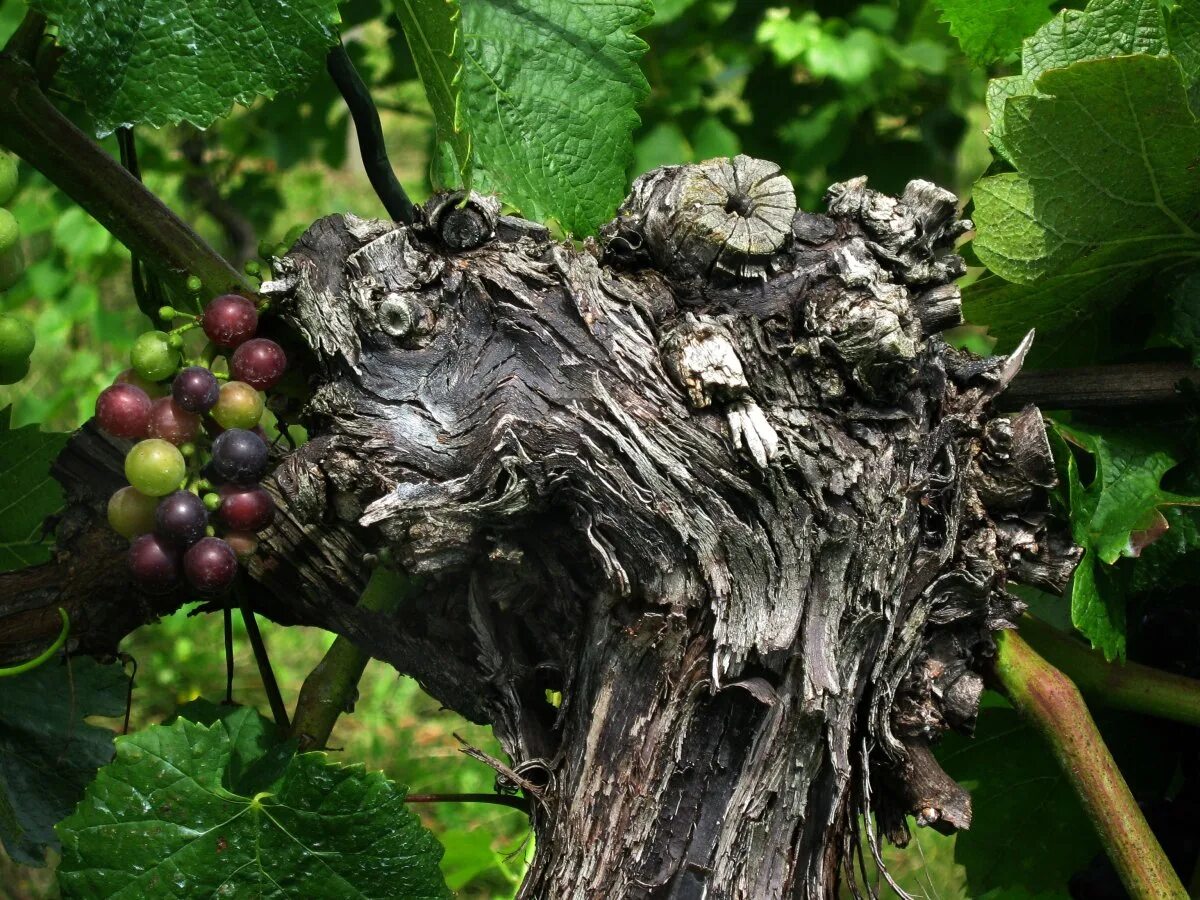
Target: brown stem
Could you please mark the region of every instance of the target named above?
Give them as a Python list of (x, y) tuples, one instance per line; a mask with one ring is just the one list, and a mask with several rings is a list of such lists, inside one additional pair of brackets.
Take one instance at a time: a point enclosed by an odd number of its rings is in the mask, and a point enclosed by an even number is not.
[(253, 293), (240, 275), (195, 232), (97, 144), (65, 117), (42, 92), (33, 66), (11, 54), (0, 55), (0, 144), (14, 151), (92, 215), (133, 253), (151, 266), (180, 294), (189, 275), (198, 275), (208, 295), (230, 291)]
[(1048, 410), (1141, 406), (1148, 404), (1167, 405), (1182, 402), (1186, 396), (1180, 389), (1181, 382), (1188, 381), (1200, 387), (1200, 370), (1181, 362), (1164, 363), (1141, 363), (1026, 371), (1020, 372), (997, 401), (1001, 409), (1016, 410), (1032, 404)]
[(1046, 740), (1080, 800), (1124, 886), (1134, 900), (1183, 900), (1187, 895), (1117, 767), (1074, 683), (1042, 658), (1016, 632), (1002, 632), (997, 635), (998, 650), (994, 671), (1003, 689), (1018, 711)]
[(432, 793), (430, 794), (409, 794), (404, 801), (408, 803), (444, 803), (471, 802), (485, 803), (504, 806), (522, 811), (528, 814), (530, 810), (530, 803), (523, 797), (498, 794), (478, 793)]

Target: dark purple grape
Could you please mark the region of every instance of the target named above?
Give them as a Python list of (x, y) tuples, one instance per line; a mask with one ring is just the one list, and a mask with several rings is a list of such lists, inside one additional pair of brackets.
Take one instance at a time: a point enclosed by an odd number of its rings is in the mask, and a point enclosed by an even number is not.
[(180, 556), (178, 550), (156, 534), (143, 534), (132, 542), (128, 556), (128, 563), (134, 578), (140, 587), (148, 592), (159, 593), (169, 591), (179, 583), (180, 567)]
[(212, 443), (212, 466), (218, 480), (238, 484), (246, 484), (256, 482), (265, 474), (268, 464), (268, 448), (264, 441), (251, 431), (235, 428), (224, 430)]
[(230, 370), (234, 379), (245, 382), (258, 390), (268, 390), (278, 383), (286, 370), (287, 360), (284, 351), (276, 342), (263, 338), (255, 338), (240, 345), (234, 352), (230, 361)]
[(202, 596), (214, 596), (222, 593), (230, 587), (236, 577), (238, 566), (237, 557), (233, 549), (223, 540), (213, 537), (205, 537), (192, 546), (184, 555), (183, 560), (184, 573), (190, 585)]
[(131, 384), (119, 383), (106, 388), (97, 399), (95, 409), (96, 417), (101, 428), (111, 435), (122, 438), (139, 439), (146, 436), (150, 422), (152, 402), (146, 392)]
[(191, 546), (205, 536), (205, 532), (208, 522), (208, 514), (203, 502), (197, 495), (185, 490), (178, 490), (163, 498), (156, 507), (155, 518), (156, 530), (159, 535), (174, 544), (183, 547)]
[(218, 381), (210, 370), (199, 366), (191, 366), (182, 370), (175, 378), (172, 385), (172, 394), (175, 400), (181, 407), (189, 412), (198, 414), (207, 412), (217, 403), (220, 394)]
[(241, 532), (256, 532), (268, 526), (273, 520), (276, 509), (274, 501), (270, 494), (260, 486), (225, 485), (220, 490), (221, 503), (218, 514), (223, 524), (234, 531)]
[(256, 331), (258, 318), (256, 308), (253, 302), (239, 295), (229, 294), (217, 297), (208, 303), (204, 311), (201, 323), (206, 336), (220, 348), (231, 349), (250, 339)]

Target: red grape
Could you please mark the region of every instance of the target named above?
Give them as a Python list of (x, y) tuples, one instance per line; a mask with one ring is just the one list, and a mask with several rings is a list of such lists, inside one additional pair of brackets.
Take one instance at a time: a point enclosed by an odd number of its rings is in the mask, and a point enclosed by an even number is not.
[(243, 429), (231, 428), (221, 433), (213, 442), (211, 463), (214, 473), (220, 480), (237, 484), (247, 484), (258, 480), (266, 471), (268, 464), (268, 448), (261, 438), (249, 431)]
[(164, 396), (167, 392), (163, 384), (145, 379), (131, 368), (124, 370), (114, 379), (114, 383), (128, 383), (140, 388), (147, 393), (152, 400)]
[(234, 531), (243, 532), (257, 532), (269, 525), (273, 520), (276, 509), (274, 501), (270, 494), (260, 486), (225, 485), (220, 489), (221, 503), (219, 510), (219, 516), (223, 524)]
[(287, 363), (286, 356), (283, 350), (276, 342), (263, 338), (255, 338), (240, 345), (234, 352), (230, 361), (230, 370), (233, 378), (246, 383), (259, 390), (267, 390), (275, 386), (283, 376)]
[(251, 429), (260, 421), (265, 408), (263, 396), (248, 384), (240, 381), (230, 381), (221, 387), (219, 399), (211, 411), (212, 418), (224, 429), (233, 428)]
[(192, 413), (204, 413), (209, 411), (219, 400), (219, 383), (210, 370), (199, 366), (191, 366), (182, 370), (175, 378), (172, 385), (172, 394), (176, 402), (185, 410)]
[(139, 586), (148, 591), (158, 593), (164, 592), (176, 586), (179, 580), (180, 559), (178, 551), (167, 542), (155, 534), (144, 534), (134, 540), (128, 553), (128, 563), (131, 571)]
[(256, 307), (252, 301), (239, 295), (229, 294), (217, 297), (208, 303), (204, 311), (201, 324), (206, 335), (217, 346), (227, 349), (234, 348), (251, 338), (256, 331), (258, 319)]
[(208, 514), (203, 502), (197, 495), (185, 490), (178, 490), (163, 498), (158, 504), (155, 515), (156, 529), (159, 535), (174, 544), (185, 547), (192, 545), (204, 537), (208, 521)]
[(200, 429), (200, 417), (184, 409), (171, 397), (165, 397), (153, 402), (150, 420), (150, 435), (167, 441), (177, 447), (196, 439)]
[(145, 437), (150, 423), (152, 403), (145, 391), (131, 384), (119, 383), (106, 388), (97, 398), (95, 410), (97, 420), (102, 429), (115, 437), (137, 439)]
[(235, 552), (225, 541), (214, 537), (205, 537), (192, 546), (184, 555), (183, 562), (184, 571), (188, 581), (197, 592), (203, 596), (211, 596), (221, 594), (230, 587), (237, 573), (238, 564)]

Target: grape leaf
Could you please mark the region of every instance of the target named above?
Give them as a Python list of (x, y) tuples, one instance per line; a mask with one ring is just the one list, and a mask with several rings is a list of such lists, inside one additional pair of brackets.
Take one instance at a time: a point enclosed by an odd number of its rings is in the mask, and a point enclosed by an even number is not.
[(230, 111), (234, 103), (250, 104), (257, 95), (274, 96), (277, 92), (299, 86), (322, 67), (327, 50), (337, 40), (338, 0), (111, 0), (34, 0), (33, 4), (59, 26), (58, 42), (68, 50), (61, 73), (89, 111), (101, 136), (121, 126), (145, 123), (159, 127), (186, 121), (203, 128)]
[(260, 896), (449, 898), (438, 865), (442, 848), (404, 803), (404, 790), (377, 772), (330, 763), (324, 753), (293, 754), (275, 781), (252, 795), (227, 787), (236, 746), (227, 727), (253, 713), (243, 710), (208, 727), (180, 718), (168, 726), (156, 726), (117, 739), (116, 759), (100, 771), (75, 813), (57, 827), (64, 848), (58, 874), (64, 897), (114, 898), (154, 896)]
[(283, 739), (273, 722), (263, 716), (254, 708), (235, 705), (215, 704), (203, 698), (197, 698), (176, 709), (177, 716), (200, 725), (210, 725), (220, 722), (227, 732), (231, 745), (230, 763), (223, 783), (226, 788), (242, 795), (251, 795), (271, 787), (282, 773), (297, 749), (296, 739)]
[(43, 866), (45, 849), (59, 847), (53, 826), (72, 811), (99, 768), (113, 758), (113, 731), (84, 722), (89, 715), (116, 716), (124, 714), (129, 681), (119, 664), (101, 665), (88, 657), (72, 659), (69, 669), (55, 660), (4, 681), (0, 691), (4, 701), (0, 705), (0, 838), (8, 855), (18, 863)]
[(937, 5), (942, 13), (941, 21), (948, 24), (951, 34), (958, 39), (964, 53), (977, 65), (986, 65), (999, 59), (1018, 49), (1023, 38), (1031, 34), (1051, 16), (1047, 0), (938, 0)]
[(461, 0), (465, 43), (465, 94), (475, 155), (476, 189), (495, 192), (532, 219), (554, 219), (575, 235), (590, 234), (612, 214), (626, 191), (626, 172), (633, 155), (632, 131), (640, 121), (635, 108), (650, 92), (637, 63), (647, 45), (633, 33), (650, 22), (653, 9), (648, 0)]
[(1163, 436), (1141, 430), (1107, 429), (1100, 433), (1054, 422), (1055, 432), (1068, 442), (1090, 454), (1096, 473), (1088, 485), (1083, 484), (1078, 461), (1073, 453), (1067, 456), (1067, 483), (1073, 538), (1086, 551), (1073, 577), (1071, 591), (1072, 624), (1111, 660), (1125, 655), (1125, 596), (1112, 566), (1120, 557), (1135, 557), (1166, 532), (1170, 524), (1161, 511), (1163, 507), (1182, 505), (1200, 506), (1200, 497), (1185, 496), (1162, 490), (1160, 483), (1164, 475), (1178, 464), (1177, 458), (1165, 448), (1171, 444)]
[(11, 430), (11, 406), (0, 411), (0, 571), (7, 571), (37, 564), (49, 559), (51, 545), (41, 538), (42, 524), (46, 517), (59, 510), (63, 503), (61, 488), (49, 475), (50, 464), (66, 444), (69, 435), (40, 432), (35, 424)]
[(1171, 290), (1169, 297), (1171, 305), (1168, 314), (1168, 325), (1165, 336), (1172, 343), (1190, 352), (1193, 365), (1200, 366), (1200, 271), (1190, 273)]
[(433, 113), (438, 142), (442, 149), (435, 158), (445, 158), (448, 151), (459, 184), (469, 187), (471, 182), (471, 136), (466, 119), (465, 101), (463, 93), (463, 42), (461, 24), (461, 9), (458, 0), (391, 0), (391, 7), (399, 20)]
[(1200, 237), (1192, 227), (1200, 213), (1200, 181), (1193, 170), (1200, 153), (1200, 124), (1191, 113), (1179, 63), (1171, 58), (1128, 56), (1084, 61), (1044, 72), (1034, 83), (1038, 93), (1011, 97), (1004, 104), (1005, 145), (1017, 171), (983, 178), (975, 185), (975, 255), (1009, 286), (988, 278), (965, 289), (969, 318), (988, 325), (992, 334), (1009, 346), (1033, 326), (1038, 328), (1041, 358), (1084, 318), (1099, 316), (1139, 280), (1200, 257)]

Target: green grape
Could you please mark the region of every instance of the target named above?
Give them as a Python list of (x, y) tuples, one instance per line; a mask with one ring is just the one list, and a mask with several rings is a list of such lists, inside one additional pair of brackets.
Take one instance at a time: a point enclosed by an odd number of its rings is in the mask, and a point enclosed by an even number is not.
[(224, 429), (237, 428), (249, 430), (257, 425), (264, 411), (265, 405), (262, 394), (246, 383), (232, 380), (221, 387), (218, 401), (211, 411), (213, 417)]
[(183, 346), (183, 339), (181, 335), (176, 333), (172, 333), (168, 335), (168, 345), (175, 350), (180, 350)]
[(0, 205), (7, 204), (16, 193), (18, 178), (18, 162), (15, 156), (0, 149)]
[(19, 239), (21, 231), (16, 220), (8, 210), (0, 208), (0, 291), (6, 290), (17, 282), (24, 270), (24, 260)]
[(161, 497), (178, 489), (186, 473), (185, 459), (175, 446), (162, 439), (152, 438), (137, 443), (127, 454), (125, 462), (125, 476), (132, 486), (144, 494), (156, 497)]
[(30, 372), (30, 362), (29, 357), (15, 362), (7, 364), (0, 364), (0, 385), (8, 385), (13, 384), (23, 379)]
[(186, 287), (189, 292), (193, 294), (198, 294), (201, 290), (203, 286), (202, 280), (197, 275), (189, 275), (186, 282)]
[(108, 521), (111, 527), (124, 537), (130, 539), (154, 530), (156, 508), (159, 502), (158, 498), (145, 495), (128, 485), (115, 492), (110, 498), (107, 508)]
[(33, 351), (35, 343), (34, 334), (30, 328), (18, 319), (10, 316), (0, 315), (0, 366), (10, 366), (27, 360)]
[(203, 495), (202, 500), (206, 508), (210, 511), (215, 511), (221, 506), (221, 498), (218, 494), (209, 492)]
[(180, 359), (179, 351), (172, 347), (168, 335), (161, 331), (152, 331), (140, 335), (134, 342), (130, 355), (130, 362), (136, 373), (151, 381), (161, 381), (173, 374), (178, 367)]
[(158, 313), (159, 318), (166, 321), (170, 321), (178, 317), (179, 313), (171, 306), (165, 305), (159, 308)]

